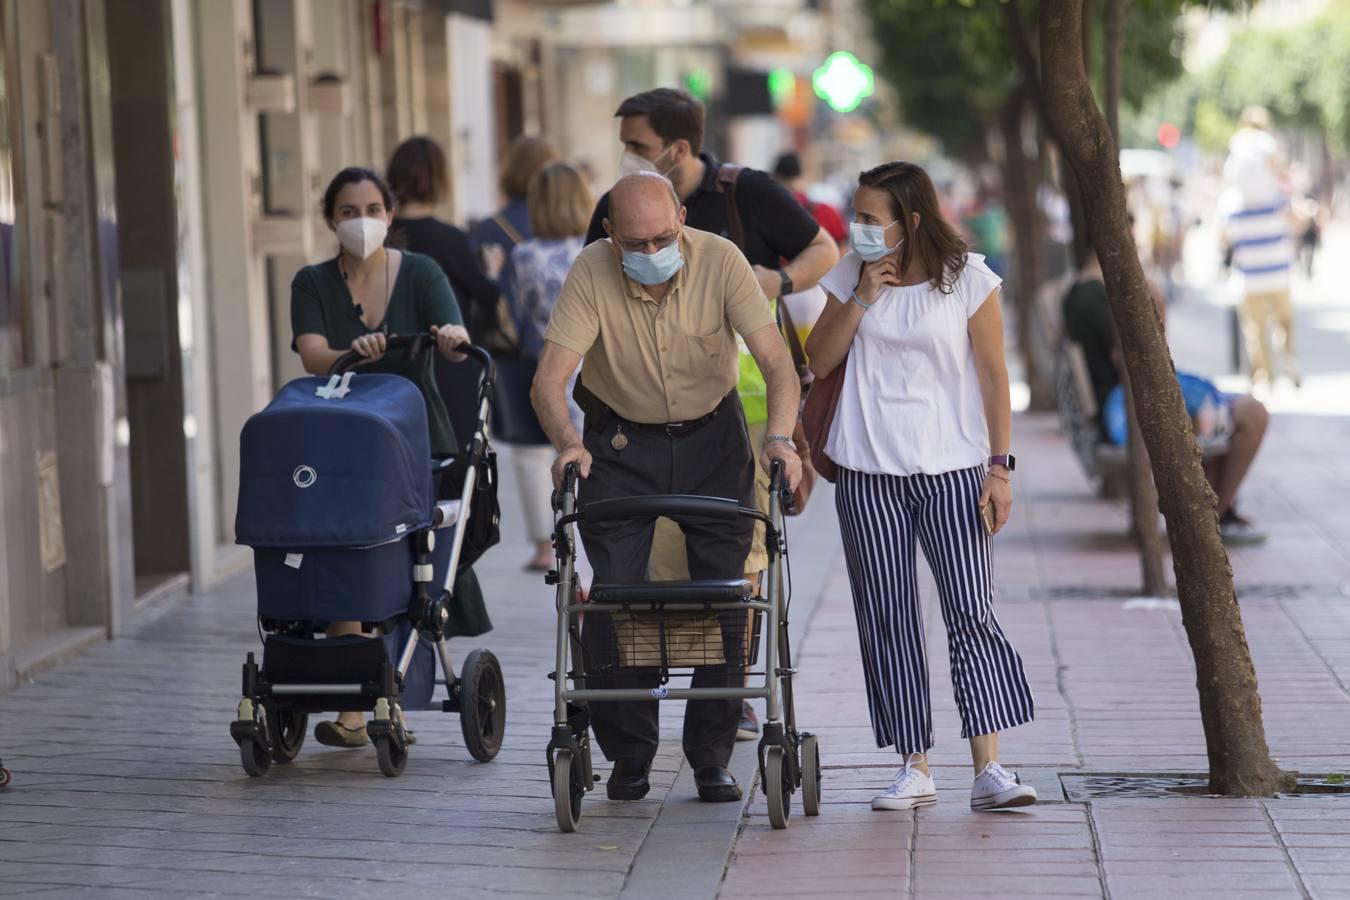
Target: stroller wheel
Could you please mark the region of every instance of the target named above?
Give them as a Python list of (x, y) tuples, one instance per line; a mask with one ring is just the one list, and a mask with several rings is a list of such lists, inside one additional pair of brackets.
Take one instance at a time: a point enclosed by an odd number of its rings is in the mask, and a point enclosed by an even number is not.
[(821, 776), (818, 740), (814, 734), (807, 734), (802, 737), (801, 748), (801, 779), (803, 810), (807, 817), (819, 816), (821, 805)]
[(786, 763), (784, 747), (776, 744), (767, 749), (764, 773), (764, 792), (766, 797), (770, 822), (775, 830), (788, 828), (791, 812), (791, 795), (792, 789), (790, 772)]
[(250, 777), (261, 777), (269, 771), (272, 759), (265, 742), (256, 740), (250, 736), (240, 740), (239, 744), (242, 768)]
[(380, 736), (375, 742), (379, 767), (381, 772), (388, 777), (396, 777), (404, 770), (408, 756), (407, 749), (398, 747), (391, 736)]
[(12, 776), (10, 771), (6, 768), (0, 767), (0, 789), (4, 789), (10, 784)]
[(501, 667), (494, 654), (487, 649), (476, 649), (469, 654), (465, 660), (459, 685), (461, 726), (466, 746), (473, 757), (481, 763), (494, 759), (500, 749), (504, 733), (506, 709), (506, 694)]
[(560, 830), (565, 833), (575, 832), (581, 816), (581, 805), (585, 790), (582, 780), (581, 764), (570, 749), (560, 749), (554, 759), (552, 786), (556, 817)]
[(281, 764), (290, 763), (296, 758), (306, 737), (308, 718), (307, 714), (293, 711), (281, 711), (275, 712), (269, 709), (267, 713), (267, 730), (272, 739), (272, 761)]

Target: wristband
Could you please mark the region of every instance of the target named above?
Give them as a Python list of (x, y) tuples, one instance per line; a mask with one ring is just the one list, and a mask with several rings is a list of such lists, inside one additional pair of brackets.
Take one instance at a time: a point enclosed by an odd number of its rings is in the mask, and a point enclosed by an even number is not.
[(875, 305), (876, 300), (871, 303), (864, 303), (858, 296), (855, 289), (849, 300), (864, 309), (868, 309)]

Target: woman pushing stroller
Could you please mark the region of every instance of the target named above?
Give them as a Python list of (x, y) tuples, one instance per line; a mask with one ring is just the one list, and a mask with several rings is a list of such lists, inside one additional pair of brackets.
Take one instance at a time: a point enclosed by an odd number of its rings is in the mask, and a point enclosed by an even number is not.
[[(393, 195), (384, 180), (371, 169), (353, 167), (341, 170), (331, 181), (323, 197), (323, 219), (338, 238), (341, 250), (334, 258), (300, 269), (292, 283), (291, 317), (294, 337), (292, 348), (299, 353), (306, 372), (324, 376), (336, 360), (351, 351), (368, 359), (362, 369), (404, 375), (418, 386), (425, 401), (432, 456), (440, 458), (457, 453), (456, 438), (436, 383), (432, 355), (384, 357), (389, 336), (434, 333), (439, 352), (452, 362), (463, 358), (455, 349), (470, 342), (458, 304), (446, 276), (434, 260), (419, 254), (384, 247), (386, 234), (394, 215)], [(347, 711), (315, 727), (315, 739), (328, 746), (359, 747), (368, 741), (361, 711)], [(454, 590), (458, 607), (483, 610), (482, 593), (471, 569), (459, 573)], [(353, 621), (330, 622), (325, 633), (330, 637), (362, 634), (361, 623)]]

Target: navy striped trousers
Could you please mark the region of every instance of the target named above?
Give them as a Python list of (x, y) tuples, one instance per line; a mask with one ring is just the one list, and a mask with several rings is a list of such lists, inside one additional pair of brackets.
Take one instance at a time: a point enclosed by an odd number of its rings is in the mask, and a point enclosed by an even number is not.
[(865, 474), (840, 467), (836, 499), (858, 627), (867, 694), (874, 733), (879, 747), (894, 745), (899, 753), (925, 752), (933, 745), (930, 691), (916, 567), (916, 536), (936, 580), (948, 638), (951, 678), (965, 738), (1004, 730), (1033, 719), (1033, 700), (1021, 659), (1000, 627), (992, 608), (991, 547), (977, 510), (984, 474), (982, 466), (938, 475), (893, 476)]

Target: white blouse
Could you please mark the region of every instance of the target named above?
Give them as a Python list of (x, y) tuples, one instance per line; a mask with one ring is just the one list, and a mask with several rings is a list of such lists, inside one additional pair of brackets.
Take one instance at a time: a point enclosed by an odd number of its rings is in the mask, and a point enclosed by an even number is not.
[[(881, 287), (875, 305), (864, 314), (851, 344), (843, 387), (825, 450), (835, 464), (858, 472), (902, 476), (945, 473), (986, 464), (990, 450), (982, 397), (967, 323), (1002, 282), (984, 263), (984, 256), (970, 253), (950, 295), (927, 284)], [(848, 302), (858, 282), (863, 260), (849, 251), (819, 283), (840, 302)]]

